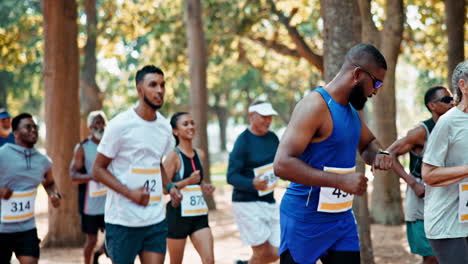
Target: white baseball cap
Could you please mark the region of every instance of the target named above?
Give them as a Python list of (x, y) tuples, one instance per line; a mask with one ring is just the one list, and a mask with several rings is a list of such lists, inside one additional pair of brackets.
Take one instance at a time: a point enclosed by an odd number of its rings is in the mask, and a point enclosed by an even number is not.
[(249, 110), (249, 113), (256, 112), (261, 115), (263, 116), (267, 116), (278, 115), (278, 114), (273, 108), (271, 104), (266, 102), (264, 103), (257, 104), (255, 105), (251, 105), (248, 110)]

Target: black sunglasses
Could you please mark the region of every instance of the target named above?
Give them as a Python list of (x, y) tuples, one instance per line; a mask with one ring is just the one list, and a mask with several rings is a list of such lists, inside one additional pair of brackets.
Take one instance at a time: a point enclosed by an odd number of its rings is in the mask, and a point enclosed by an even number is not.
[(28, 124), (21, 127), (22, 130), (23, 128), (29, 131), (31, 131), (33, 129), (37, 130), (39, 129), (37, 125), (33, 124)]
[(449, 96), (445, 96), (429, 101), (432, 102), (441, 102), (447, 104), (451, 103), (453, 101), (453, 97)]
[(359, 68), (366, 73), (371, 77), (373, 81), (373, 85), (374, 89), (378, 89), (378, 88), (382, 87), (383, 83), (384, 82), (378, 79), (373, 75), (361, 66), (359, 64), (355, 64), (353, 65)]

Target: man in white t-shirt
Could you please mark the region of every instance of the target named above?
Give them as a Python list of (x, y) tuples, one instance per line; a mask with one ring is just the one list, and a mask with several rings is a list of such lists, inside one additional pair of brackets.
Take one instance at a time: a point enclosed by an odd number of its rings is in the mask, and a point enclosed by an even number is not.
[(452, 83), (457, 93), (458, 104), (441, 117), (430, 135), (427, 148), (424, 155), (422, 170), (422, 178), (427, 185), (424, 204), (424, 222), (425, 232), (437, 259), (440, 264), (468, 264), (468, 157), (467, 153), (468, 145), (468, 61), (463, 61), (453, 71)]
[(119, 114), (110, 121), (99, 144), (93, 171), (95, 179), (109, 187), (109, 191), (107, 195), (105, 209), (106, 247), (110, 257), (114, 263), (121, 264), (133, 263), (138, 254), (141, 264), (156, 263), (163, 264), (166, 248), (167, 226), (162, 198), (163, 193), (170, 193), (173, 206), (178, 206), (182, 197), (175, 184), (167, 182), (161, 158), (173, 147), (172, 131), (169, 122), (157, 111), (164, 103), (165, 86), (164, 73), (157, 67), (150, 65), (139, 70), (136, 75), (136, 84), (139, 97), (139, 102), (137, 106)]

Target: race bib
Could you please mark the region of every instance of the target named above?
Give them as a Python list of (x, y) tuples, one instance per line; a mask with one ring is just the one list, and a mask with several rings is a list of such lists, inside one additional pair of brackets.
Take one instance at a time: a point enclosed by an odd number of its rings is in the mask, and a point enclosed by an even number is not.
[(88, 186), (89, 196), (92, 197), (98, 197), (103, 196), (107, 194), (107, 190), (106, 186), (100, 183), (93, 180), (91, 180), (88, 182)]
[(30, 219), (34, 217), (34, 209), (36, 193), (35, 188), (34, 190), (22, 191), (17, 191), (13, 192), (12, 196), (7, 200), (1, 199), (1, 223), (9, 223), (22, 222)]
[[(337, 213), (346, 211), (352, 208), (353, 199), (353, 195), (345, 192), (337, 188), (327, 187), (320, 187), (320, 193), (318, 206), (317, 211), (322, 212), (333, 213)], [(324, 171), (341, 174), (350, 173), (355, 172), (355, 167), (351, 168), (344, 168), (324, 167)]]
[(162, 181), (160, 168), (131, 168), (131, 177), (128, 182), (127, 186), (133, 189), (144, 187), (150, 195), (149, 205), (154, 204), (161, 202), (162, 192)]
[(467, 223), (468, 221), (468, 182), (464, 182), (459, 184), (459, 222), (462, 223)]
[(258, 195), (260, 196), (264, 196), (273, 192), (277, 184), (279, 178), (278, 177), (274, 175), (273, 167), (273, 163), (271, 163), (254, 169), (254, 173), (256, 178), (258, 175), (262, 175), (259, 177), (262, 179), (268, 179), (267, 189), (263, 190), (258, 190)]
[(200, 185), (189, 185), (182, 189), (181, 190), (182, 196), (181, 209), (181, 213), (182, 217), (189, 217), (196, 216), (207, 215), (208, 211), (207, 205), (204, 199)]

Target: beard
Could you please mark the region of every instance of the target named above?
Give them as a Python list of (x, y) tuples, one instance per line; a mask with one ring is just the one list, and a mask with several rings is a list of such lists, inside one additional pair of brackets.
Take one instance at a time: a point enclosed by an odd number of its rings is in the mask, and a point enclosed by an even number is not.
[(353, 107), (357, 110), (362, 110), (364, 107), (367, 100), (367, 98), (364, 94), (364, 88), (362, 82), (360, 82), (353, 87), (351, 93), (349, 97), (349, 101)]
[(104, 129), (93, 129), (92, 132), (92, 134), (96, 139), (101, 140), (103, 136), (104, 132)]
[(157, 110), (161, 108), (162, 104), (160, 105), (153, 104), (147, 97), (148, 96), (144, 95), (144, 102), (154, 110), (156, 111)]

